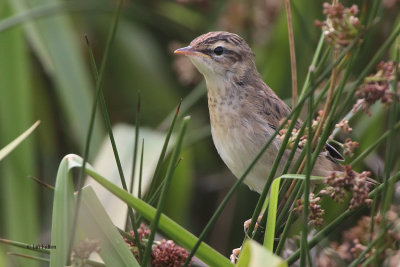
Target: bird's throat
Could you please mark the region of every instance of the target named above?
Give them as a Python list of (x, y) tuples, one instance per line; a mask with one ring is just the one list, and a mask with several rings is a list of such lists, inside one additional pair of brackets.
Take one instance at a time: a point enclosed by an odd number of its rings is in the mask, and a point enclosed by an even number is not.
[(211, 126), (216, 133), (223, 135), (223, 129), (229, 129), (236, 128), (240, 126), (240, 119), (241, 115), (244, 105), (245, 93), (240, 91), (234, 84), (228, 83), (222, 79), (213, 79), (211, 80), (206, 78), (207, 87), (208, 103), (209, 110), (210, 116), (210, 120)]

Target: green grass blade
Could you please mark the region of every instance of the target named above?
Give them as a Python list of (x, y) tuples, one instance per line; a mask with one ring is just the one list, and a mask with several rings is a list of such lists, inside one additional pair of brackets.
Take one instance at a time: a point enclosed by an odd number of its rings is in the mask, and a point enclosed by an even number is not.
[[(264, 247), (270, 251), (273, 252), (273, 247), (275, 235), (276, 227), (277, 208), (279, 195), (279, 188), (281, 179), (292, 179), (305, 180), (307, 177), (307, 175), (297, 174), (285, 174), (274, 180), (271, 186), (270, 198), (268, 208), (267, 223), (265, 231), (264, 242)], [(309, 176), (309, 179), (314, 181), (319, 180), (325, 180), (325, 177), (315, 176)]]
[[(185, 149), (188, 139), (185, 137), (181, 155), (178, 161), (175, 165), (175, 169), (174, 178), (172, 181), (166, 202), (165, 213), (180, 224), (187, 225), (188, 221), (188, 215), (191, 213), (192, 209), (191, 203), (193, 195), (193, 172), (194, 168), (192, 152), (190, 148)], [(189, 130), (186, 135), (187, 137), (191, 136)]]
[[(62, 161), (59, 168), (55, 188), (53, 210), (52, 233), (51, 245), (55, 245), (58, 248), (50, 251), (50, 266), (64, 266), (69, 258), (69, 240), (71, 229), (73, 211), (75, 200), (70, 169), (76, 166), (73, 155), (67, 155)], [(100, 252), (106, 264), (118, 263), (114, 266), (139, 266), (131, 253), (119, 234), (110, 221), (101, 205), (96, 204), (93, 199), (93, 195), (87, 194), (82, 196), (82, 205), (79, 218), (79, 222), (85, 222), (84, 226), (85, 232), (92, 238), (101, 240), (102, 252)]]
[[(395, 133), (394, 127), (395, 125), (397, 114), (397, 104), (398, 100), (397, 97), (393, 97), (393, 101), (391, 104), (389, 111), (389, 124), (390, 134), (388, 138), (387, 137), (384, 170), (384, 177), (383, 181), (388, 185), (384, 188), (384, 192), (382, 198), (382, 203), (380, 208), (380, 212), (383, 216), (379, 226), (381, 235), (382, 234), (386, 233), (388, 220), (386, 216), (393, 202), (393, 198), (395, 193), (395, 182), (387, 183), (385, 182), (390, 178), (390, 174), (393, 170), (394, 157)], [(396, 56), (395, 55), (394, 79), (389, 85), (389, 87), (394, 96), (397, 96), (398, 84), (398, 74), (399, 52), (399, 47), (397, 47)], [(374, 253), (376, 259), (374, 265), (378, 264), (378, 259), (382, 252), (379, 248)], [(384, 247), (385, 240), (380, 239), (376, 246), (378, 248)]]
[(380, 0), (373, 0), (373, 4), (371, 8), (369, 9), (369, 13), (368, 18), (366, 22), (366, 25), (368, 25), (372, 24), (375, 18), (377, 17), (379, 9), (380, 9), (382, 5)]
[[(385, 162), (384, 167), (384, 182), (388, 179), (392, 170), (395, 157), (394, 152), (395, 152), (394, 148), (395, 136), (395, 124), (397, 120), (397, 116), (398, 112), (397, 111), (398, 101), (397, 97), (393, 97), (393, 101), (390, 108), (389, 113), (389, 128), (390, 134), (387, 139), (386, 148)], [(385, 195), (382, 207), (382, 214), (385, 214), (389, 210), (392, 203), (395, 188), (395, 184), (389, 184), (388, 191), (383, 195)], [(398, 64), (396, 64), (395, 69), (395, 77), (394, 81), (390, 83), (390, 88), (394, 96), (396, 96), (398, 89)], [(395, 62), (399, 63), (399, 46), (397, 50)], [(383, 222), (381, 226), (382, 231), (384, 230), (385, 224)], [(383, 219), (385, 223), (386, 219)]]
[[(296, 121), (301, 106), (309, 95), (310, 91), (308, 92), (302, 92), (298, 104), (291, 112), (287, 117), (271, 136), (247, 168), (239, 179), (235, 183), (231, 188), (219, 206), (210, 219), (200, 235), (198, 241), (195, 246), (191, 250), (191, 254), (189, 258), (196, 252), (196, 250), (218, 218), (240, 184), (242, 184), (244, 180), (255, 165), (269, 146), (273, 141), (276, 136), (286, 123), (292, 118), (292, 122)], [(250, 228), (253, 230), (256, 222), (255, 216), (257, 213), (257, 217), (262, 207), (264, 202), (259, 202), (253, 214), (251, 225), (247, 231), (251, 233)], [(264, 200), (266, 197), (266, 193), (263, 198)], [(290, 133), (290, 127), (288, 131)], [(291, 116), (295, 116), (294, 118)], [(262, 198), (260, 195), (260, 199)]]
[[(252, 216), (251, 223), (246, 233), (250, 236), (253, 232), (255, 224), (260, 213), (264, 202), (267, 197), (268, 192), (272, 183), (281, 160), (284, 153), (293, 129), (296, 123), (297, 119), (300, 114), (300, 109), (295, 109), (304, 103), (304, 97), (302, 97), (303, 93), (302, 91), (297, 107), (292, 111), (294, 117), (291, 117), (291, 121), (289, 125), (283, 141), (282, 142), (277, 154), (275, 158), (269, 174), (268, 175), (267, 179), (262, 192), (261, 193), (259, 199), (255, 208)], [(285, 125), (283, 122), (277, 130)], [(263, 217), (266, 217), (265, 213)], [(274, 135), (272, 137), (276, 138)]]
[(51, 3), (53, 4), (42, 5), (38, 7), (28, 10), (24, 11), (12, 16), (10, 16), (0, 21), (0, 32), (8, 30), (21, 24), (38, 18), (45, 17), (58, 12), (66, 11), (70, 8), (70, 3)]
[[(281, 176), (278, 178), (287, 179), (293, 179), (304, 180), (306, 179), (306, 175), (300, 174), (285, 174)], [(326, 177), (318, 176), (312, 176), (311, 174), (310, 179), (310, 180), (315, 181), (320, 181), (328, 179)]]
[(236, 266), (239, 267), (257, 267), (261, 266), (278, 267), (286, 267), (287, 263), (281, 258), (275, 255), (271, 251), (267, 250), (260, 245), (256, 242), (252, 240), (247, 240), (244, 245), (239, 258), (238, 262)]
[(369, 251), (382, 239), (383, 235), (380, 235), (380, 236), (372, 241), (369, 242), (367, 247), (363, 250), (357, 258), (348, 265), (350, 267), (354, 267), (359, 266), (362, 260)]
[[(126, 191), (113, 184), (96, 172), (89, 166), (87, 166), (86, 173), (89, 175), (101, 185), (128, 205), (133, 208), (145, 218), (151, 222), (154, 218), (157, 210), (145, 202), (131, 195)], [(198, 239), (185, 229), (166, 216), (162, 214), (160, 218), (159, 229), (179, 244), (188, 249), (192, 248), (196, 243)], [(195, 255), (205, 263), (211, 266), (232, 266), (229, 260), (206, 244), (202, 242), (201, 243), (198, 250)], [(64, 160), (69, 162), (69, 169), (83, 166), (82, 165), (82, 159), (76, 155), (69, 155)]]
[[(83, 138), (86, 134), (89, 123), (92, 103), (90, 76), (84, 61), (77, 37), (73, 28), (72, 21), (66, 16), (47, 16), (39, 21), (29, 22), (24, 24), (25, 33), (31, 44), (34, 52), (37, 56), (47, 74), (54, 84), (56, 88), (56, 93), (60, 101), (61, 106), (72, 130), (72, 138), (83, 147), (85, 139)], [(28, 12), (28, 10), (41, 7), (50, 3), (54, 4), (62, 2), (59, 0), (41, 0), (30, 2), (22, 0), (9, 1), (16, 12)], [(96, 145), (100, 140), (103, 133), (101, 126), (100, 121), (97, 121), (95, 128), (93, 140)]]
[(73, 212), (75, 205), (73, 182), (71, 173), (69, 171), (71, 156), (67, 154), (61, 162), (57, 174), (54, 195), (52, 219), (51, 240), (51, 245), (55, 245), (57, 249), (50, 251), (50, 267), (65, 266), (70, 256), (70, 241), (72, 225)]
[[(110, 139), (112, 145), (113, 151), (118, 169), (122, 185), (125, 190), (128, 190), (125, 179), (118, 153), (115, 141), (113, 134), (109, 115), (107, 109), (105, 99), (103, 93), (101, 89), (103, 82), (103, 77), (105, 68), (107, 64), (109, 52), (111, 47), (112, 42), (115, 38), (115, 36), (118, 26), (119, 18), (121, 10), (122, 1), (119, 1), (118, 7), (116, 11), (113, 23), (108, 37), (103, 59), (100, 68), (99, 74), (96, 78), (96, 91), (100, 89), (100, 103), (104, 118), (106, 126)], [(94, 61), (92, 61), (92, 66), (96, 74), (97, 67)]]
[[(46, 249), (39, 247), (33, 247), (32, 244), (29, 244), (0, 238), (0, 243), (20, 248), (27, 250), (33, 251), (37, 253), (42, 253), (48, 255), (50, 254), (50, 249)], [(92, 266), (105, 266), (104, 264), (90, 260), (89, 260), (86, 262)], [(23, 254), (24, 256), (28, 256), (33, 259), (38, 257), (31, 256), (29, 255)], [(44, 259), (48, 262), (50, 261), (49, 259), (40, 257), (39, 259)], [(19, 253), (9, 253), (9, 255), (16, 255)], [(21, 255), (22, 257), (22, 254), (18, 254)]]
[[(97, 109), (97, 105), (100, 91), (100, 86), (96, 92), (96, 96), (92, 105), (92, 109), (87, 133), (86, 138), (83, 155), (83, 169), (85, 168), (89, 155), (91, 141), (96, 114)], [(76, 207), (74, 211), (72, 227), (70, 241), (69, 255), (71, 252), (75, 237), (76, 226), (78, 218), (79, 208), (80, 210), (81, 192), (81, 188), (83, 187), (84, 179), (84, 171), (80, 170), (78, 178), (78, 192), (76, 204)], [(88, 48), (91, 60), (94, 60), (92, 49), (89, 40), (87, 36), (85, 36), (86, 41)]]
[[(322, 49), (324, 39), (324, 35), (322, 33), (317, 47), (315, 52), (308, 72), (300, 94), (298, 103), (280, 126), (273, 135), (274, 138), (280, 130), (287, 122), (290, 117), (291, 121), (288, 128), (287, 132), (272, 166), (269, 176), (255, 208), (251, 219), (251, 223), (246, 234), (250, 235), (253, 231), (256, 223), (256, 219), (259, 215), (262, 208), (263, 203), (266, 199), (270, 184), (271, 184), (276, 172), (278, 165), (283, 154), (293, 128), (300, 114), (301, 109), (308, 98), (314, 91), (316, 87), (316, 84), (311, 85), (312, 71), (316, 65)], [(261, 223), (264, 223), (266, 219), (266, 214), (264, 214), (261, 220)], [(258, 228), (254, 236), (259, 235), (260, 228)]]
[(85, 236), (91, 240), (99, 240), (101, 249), (99, 253), (106, 266), (127, 266), (125, 267), (134, 266), (140, 267), (134, 256), (114, 225), (112, 223), (104, 208), (99, 201), (93, 189), (89, 186), (82, 189), (82, 204), (79, 217), (80, 225), (84, 231)]
[[(145, 127), (142, 127), (140, 131), (142, 133), (140, 138), (144, 138), (146, 143), (144, 149), (142, 177), (142, 196), (147, 191), (157, 163), (158, 157), (161, 151), (165, 138), (166, 133), (161, 133)], [(127, 205), (121, 201), (93, 180), (91, 179), (86, 179), (86, 185), (92, 185), (93, 188), (116, 226), (125, 230), (126, 214)], [(130, 174), (132, 163), (132, 155), (134, 139), (135, 127), (131, 125), (123, 124), (118, 124), (113, 127), (113, 132), (124, 171), (124, 173)], [(120, 178), (113, 153), (111, 144), (107, 135), (104, 139), (98, 155), (91, 165), (100, 173), (116, 185), (120, 185)], [(134, 194), (137, 198), (138, 181), (136, 178), (134, 186)], [(176, 138), (171, 140), (169, 149), (173, 148), (172, 143)], [(140, 217), (139, 213), (136, 220)], [(125, 178), (130, 179), (130, 176)]]
[[(153, 206), (155, 205), (156, 201), (157, 200), (159, 195), (160, 195), (160, 193), (164, 186), (165, 182), (165, 180), (163, 180), (158, 186), (153, 195), (147, 202), (149, 204)], [(181, 159), (177, 162), (176, 167), (177, 168)]]
[[(72, 11), (91, 11), (95, 10), (104, 11), (110, 11), (110, 8), (104, 7), (94, 6), (86, 1), (85, 2), (79, 1), (70, 1), (66, 2), (59, 2), (42, 4), (32, 8), (26, 10), (25, 6), (20, 6), (16, 8), (21, 10), (16, 14), (8, 17), (0, 21), (0, 32), (2, 32), (11, 29), (20, 25), (40, 18), (58, 15), (61, 13)], [(46, 62), (51, 66), (51, 61)]]
[(132, 166), (131, 179), (130, 184), (129, 191), (132, 195), (136, 166), (137, 158), (138, 142), (140, 126), (140, 114), (141, 108), (140, 101), (140, 92), (138, 92), (137, 107), (136, 117), (135, 124), (135, 137), (134, 144), (133, 157)]
[[(286, 238), (288, 237), (290, 226), (292, 223), (295, 217), (295, 212), (291, 211), (285, 223), (285, 225), (281, 235), (280, 234), (280, 239), (275, 252), (276, 255), (280, 255), (284, 246)], [(297, 192), (297, 194), (294, 193), (289, 197), (288, 202), (292, 204), (295, 199), (300, 199), (303, 185), (303, 183), (297, 183), (293, 192)], [(288, 206), (286, 211), (290, 210), (290, 206)], [(282, 223), (282, 219), (280, 222), (278, 217), (278, 223)]]
[(276, 179), (275, 179), (271, 186), (270, 199), (268, 210), (267, 225), (266, 225), (264, 241), (264, 247), (268, 250), (272, 252), (273, 252), (273, 247), (275, 235), (276, 221), (276, 215), (278, 202), (279, 190), (280, 182), (280, 178)]
[(142, 266), (147, 266), (149, 261), (153, 243), (158, 226), (160, 220), (161, 214), (165, 206), (167, 195), (171, 182), (175, 168), (175, 165), (178, 159), (181, 149), (184, 137), (188, 124), (190, 120), (190, 117), (185, 117), (183, 120), (183, 124), (179, 134), (175, 148), (172, 154), (168, 168), (164, 179), (165, 183), (161, 192), (160, 198), (158, 203), (157, 210), (155, 217), (150, 226), (151, 231), (150, 235), (148, 239), (148, 244), (145, 251), (142, 262)]
[(170, 139), (177, 119), (181, 106), (182, 101), (181, 101), (178, 106), (175, 112), (175, 114), (169, 128), (166, 136), (165, 141), (160, 154), (154, 173), (149, 189), (149, 190), (145, 197), (144, 196), (145, 201), (147, 201), (152, 198), (156, 190), (156, 185), (158, 181), (158, 178), (162, 163), (163, 163), (167, 150)]
[(40, 123), (40, 121), (37, 121), (28, 129), (15, 139), (7, 145), (0, 150), (0, 161), (10, 153), (23, 141), (35, 130)]
[[(389, 129), (378, 138), (374, 143), (370, 144), (368, 148), (367, 148), (362, 152), (354, 159), (349, 163), (352, 167), (353, 166), (357, 164), (366, 157), (372, 152), (374, 151), (376, 147), (380, 145), (391, 133), (394, 130), (390, 129)], [(394, 125), (393, 129), (396, 131), (400, 129), (400, 122), (399, 122)]]
[(47, 258), (46, 258), (35, 256), (19, 253), (8, 252), (7, 255), (19, 257), (25, 258), (27, 259), (36, 261), (49, 263), (51, 261)]
[(333, 121), (339, 121), (340, 118), (345, 114), (347, 109), (350, 105), (354, 94), (357, 87), (361, 84), (363, 80), (376, 65), (383, 55), (389, 48), (395, 40), (400, 33), (400, 23), (398, 23), (393, 30), (389, 36), (374, 55), (373, 57), (363, 69), (361, 73), (356, 81), (353, 85), (353, 88), (349, 91), (351, 91), (344, 100), (340, 101), (343, 103), (341, 111), (337, 114), (336, 119)]
[(50, 250), (48, 249), (43, 248), (39, 247), (37, 248), (32, 246), (32, 244), (29, 244), (12, 240), (4, 239), (5, 238), (0, 238), (0, 243), (1, 243), (12, 246), (25, 249), (28, 250), (37, 251), (35, 252), (46, 254), (50, 254)]
[[(109, 56), (109, 52), (115, 36), (118, 25), (119, 18), (121, 6), (121, 1), (115, 13), (114, 20), (110, 30), (104, 54), (99, 73), (98, 74), (96, 65), (90, 44), (87, 37), (85, 36), (89, 51), (91, 65), (96, 82), (96, 97), (92, 106), (92, 110), (88, 130), (86, 136), (86, 140), (84, 149), (83, 168), (84, 170), (89, 155), (91, 140), (93, 135), (93, 131), (96, 114), (97, 107), (97, 103), (100, 96), (100, 101), (102, 106), (107, 127), (109, 131), (111, 140), (114, 148), (115, 146), (115, 142), (113, 142), (112, 130), (110, 125), (108, 115), (106, 109), (102, 92), (102, 87), (104, 72), (107, 62)], [(74, 213), (70, 241), (70, 253), (74, 242), (76, 225), (77, 219), (78, 221), (79, 208), (81, 197), (79, 190), (77, 198), (75, 211)], [(80, 171), (78, 184), (80, 189), (82, 187), (84, 180), (84, 172)], [(119, 161), (117, 152), (115, 151), (116, 155), (117, 165)], [(124, 181), (123, 175), (120, 180)], [(131, 218), (133, 218), (133, 211), (132, 214)], [(117, 166), (120, 167), (120, 164)], [(126, 190), (126, 184), (125, 187)]]
[[(310, 256), (310, 252), (308, 248), (307, 238), (308, 234), (308, 222), (309, 206), (310, 184), (310, 177), (312, 169), (312, 157), (311, 159), (312, 149), (313, 131), (312, 126), (313, 112), (314, 114), (313, 107), (313, 94), (311, 94), (309, 102), (309, 106), (307, 124), (308, 129), (306, 147), (305, 146), (306, 154), (306, 167), (305, 171), (306, 175), (304, 180), (303, 195), (304, 199), (303, 218), (303, 228), (301, 234), (301, 245), (300, 247), (302, 251), (300, 261), (300, 266), (306, 266), (308, 261), (308, 265), (312, 266), (311, 258)], [(331, 80), (331, 83), (334, 83), (336, 81)]]
[[(39, 238), (39, 221), (37, 187), (26, 177), (37, 175), (38, 164), (35, 142), (36, 135), (26, 140), (1, 161), (0, 174), (0, 187), (2, 198), (0, 202), (1, 218), (1, 233), (11, 239), (22, 240), (31, 243), (37, 242)], [(0, 147), (4, 146), (17, 137), (35, 121), (33, 109), (35, 102), (35, 91), (32, 85), (33, 78), (30, 74), (30, 52), (24, 36), (23, 30), (19, 27), (6, 32), (2, 32), (0, 36)], [(0, 20), (13, 14), (11, 1), (0, 1)], [(28, 266), (37, 266), (37, 262), (32, 262), (22, 259), (14, 259), (15, 265)], [(4, 260), (6, 266), (12, 263), (0, 256), (0, 266)]]
[[(91, 52), (91, 63), (92, 67), (96, 80), (96, 92), (99, 93), (101, 109), (102, 110), (106, 126), (108, 132), (114, 155), (120, 178), (121, 183), (124, 189), (128, 190), (120, 158), (118, 152), (114, 136), (112, 130), (111, 124), (106, 104), (102, 90), (103, 78), (105, 68), (107, 64), (109, 52), (112, 44), (115, 38), (116, 33), (118, 26), (119, 18), (121, 11), (122, 1), (120, 1), (116, 10), (112, 26), (110, 31), (108, 37), (103, 59), (100, 67), (100, 71), (98, 72), (96, 64), (94, 60), (93, 54)], [(132, 229), (137, 232), (136, 221), (134, 214), (132, 210), (128, 208), (128, 212), (132, 225)], [(138, 237), (137, 233), (135, 237)]]
[[(130, 184), (129, 191), (132, 195), (133, 191), (133, 188), (135, 175), (136, 171), (137, 153), (138, 143), (140, 124), (140, 108), (141, 110), (140, 101), (140, 92), (138, 92), (137, 107), (136, 117), (135, 124), (135, 135), (134, 142), (133, 157), (132, 164), (131, 179)], [(130, 227), (128, 227), (130, 220), (132, 229), (134, 232), (134, 237), (136, 240), (135, 242), (139, 247), (141, 243), (139, 241), (139, 235), (137, 230), (138, 226), (138, 220), (137, 220), (135, 215), (132, 210), (128, 208), (127, 213), (125, 225), (125, 230), (126, 230)], [(139, 259), (142, 259), (142, 251), (143, 250), (139, 249)]]
[[(206, 87), (205, 82), (203, 82), (198, 85), (192, 90), (190, 92), (182, 101), (181, 105), (180, 114), (184, 114), (206, 94)], [(168, 126), (173, 119), (175, 115), (176, 112), (173, 111), (165, 118), (158, 128), (163, 129), (167, 129)]]
[[(319, 242), (326, 237), (337, 227), (343, 223), (346, 219), (355, 214), (364, 208), (366, 208), (362, 206), (357, 209), (353, 210), (347, 210), (329, 224), (319, 231), (308, 243), (310, 249), (314, 247)], [(396, 182), (400, 180), (400, 172), (398, 172), (391, 177), (384, 183), (375, 188), (374, 190), (369, 193), (368, 198), (372, 198), (378, 195), (382, 194), (387, 183)], [(288, 264), (292, 264), (298, 259), (300, 255), (300, 250), (296, 250), (287, 260)]]
[(142, 199), (142, 186), (143, 166), (144, 150), (144, 139), (142, 139), (142, 146), (140, 162), (139, 178), (138, 187), (138, 193), (137, 195), (139, 199)]

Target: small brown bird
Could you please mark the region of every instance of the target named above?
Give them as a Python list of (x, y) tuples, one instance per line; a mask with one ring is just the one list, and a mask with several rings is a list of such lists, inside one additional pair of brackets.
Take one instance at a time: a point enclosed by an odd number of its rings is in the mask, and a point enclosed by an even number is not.
[[(238, 35), (227, 32), (220, 31), (207, 33), (196, 38), (186, 47), (178, 49), (174, 53), (186, 55), (205, 78), (207, 86), (208, 100), (212, 136), (216, 149), (223, 160), (236, 177), (240, 177), (279, 125), (280, 121), (290, 113), (290, 109), (263, 81), (255, 66), (254, 55), (247, 43)], [(282, 142), (276, 137), (272, 143), (246, 178), (244, 182), (252, 189), (260, 193), (263, 188)], [(343, 167), (334, 160), (343, 158), (333, 147), (327, 145), (327, 151), (320, 154), (313, 171), (313, 175), (326, 176), (335, 170), (343, 170)], [(278, 169), (277, 174), (282, 171), (290, 152), (286, 150)], [(295, 128), (300, 129), (302, 123), (298, 121)], [(302, 150), (297, 149), (295, 160)]]

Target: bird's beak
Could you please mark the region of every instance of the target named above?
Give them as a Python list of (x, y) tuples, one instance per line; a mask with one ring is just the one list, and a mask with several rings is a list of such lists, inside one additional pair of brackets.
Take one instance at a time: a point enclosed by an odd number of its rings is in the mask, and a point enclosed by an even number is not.
[(175, 54), (180, 54), (188, 56), (197, 55), (204, 55), (203, 53), (196, 51), (192, 46), (188, 46), (186, 47), (180, 48), (174, 51)]

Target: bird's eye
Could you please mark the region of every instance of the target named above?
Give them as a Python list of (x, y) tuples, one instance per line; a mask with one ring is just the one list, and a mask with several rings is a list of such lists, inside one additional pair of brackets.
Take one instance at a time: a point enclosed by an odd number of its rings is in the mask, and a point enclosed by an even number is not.
[(222, 55), (224, 50), (222, 46), (219, 46), (214, 49), (214, 53), (217, 55)]

